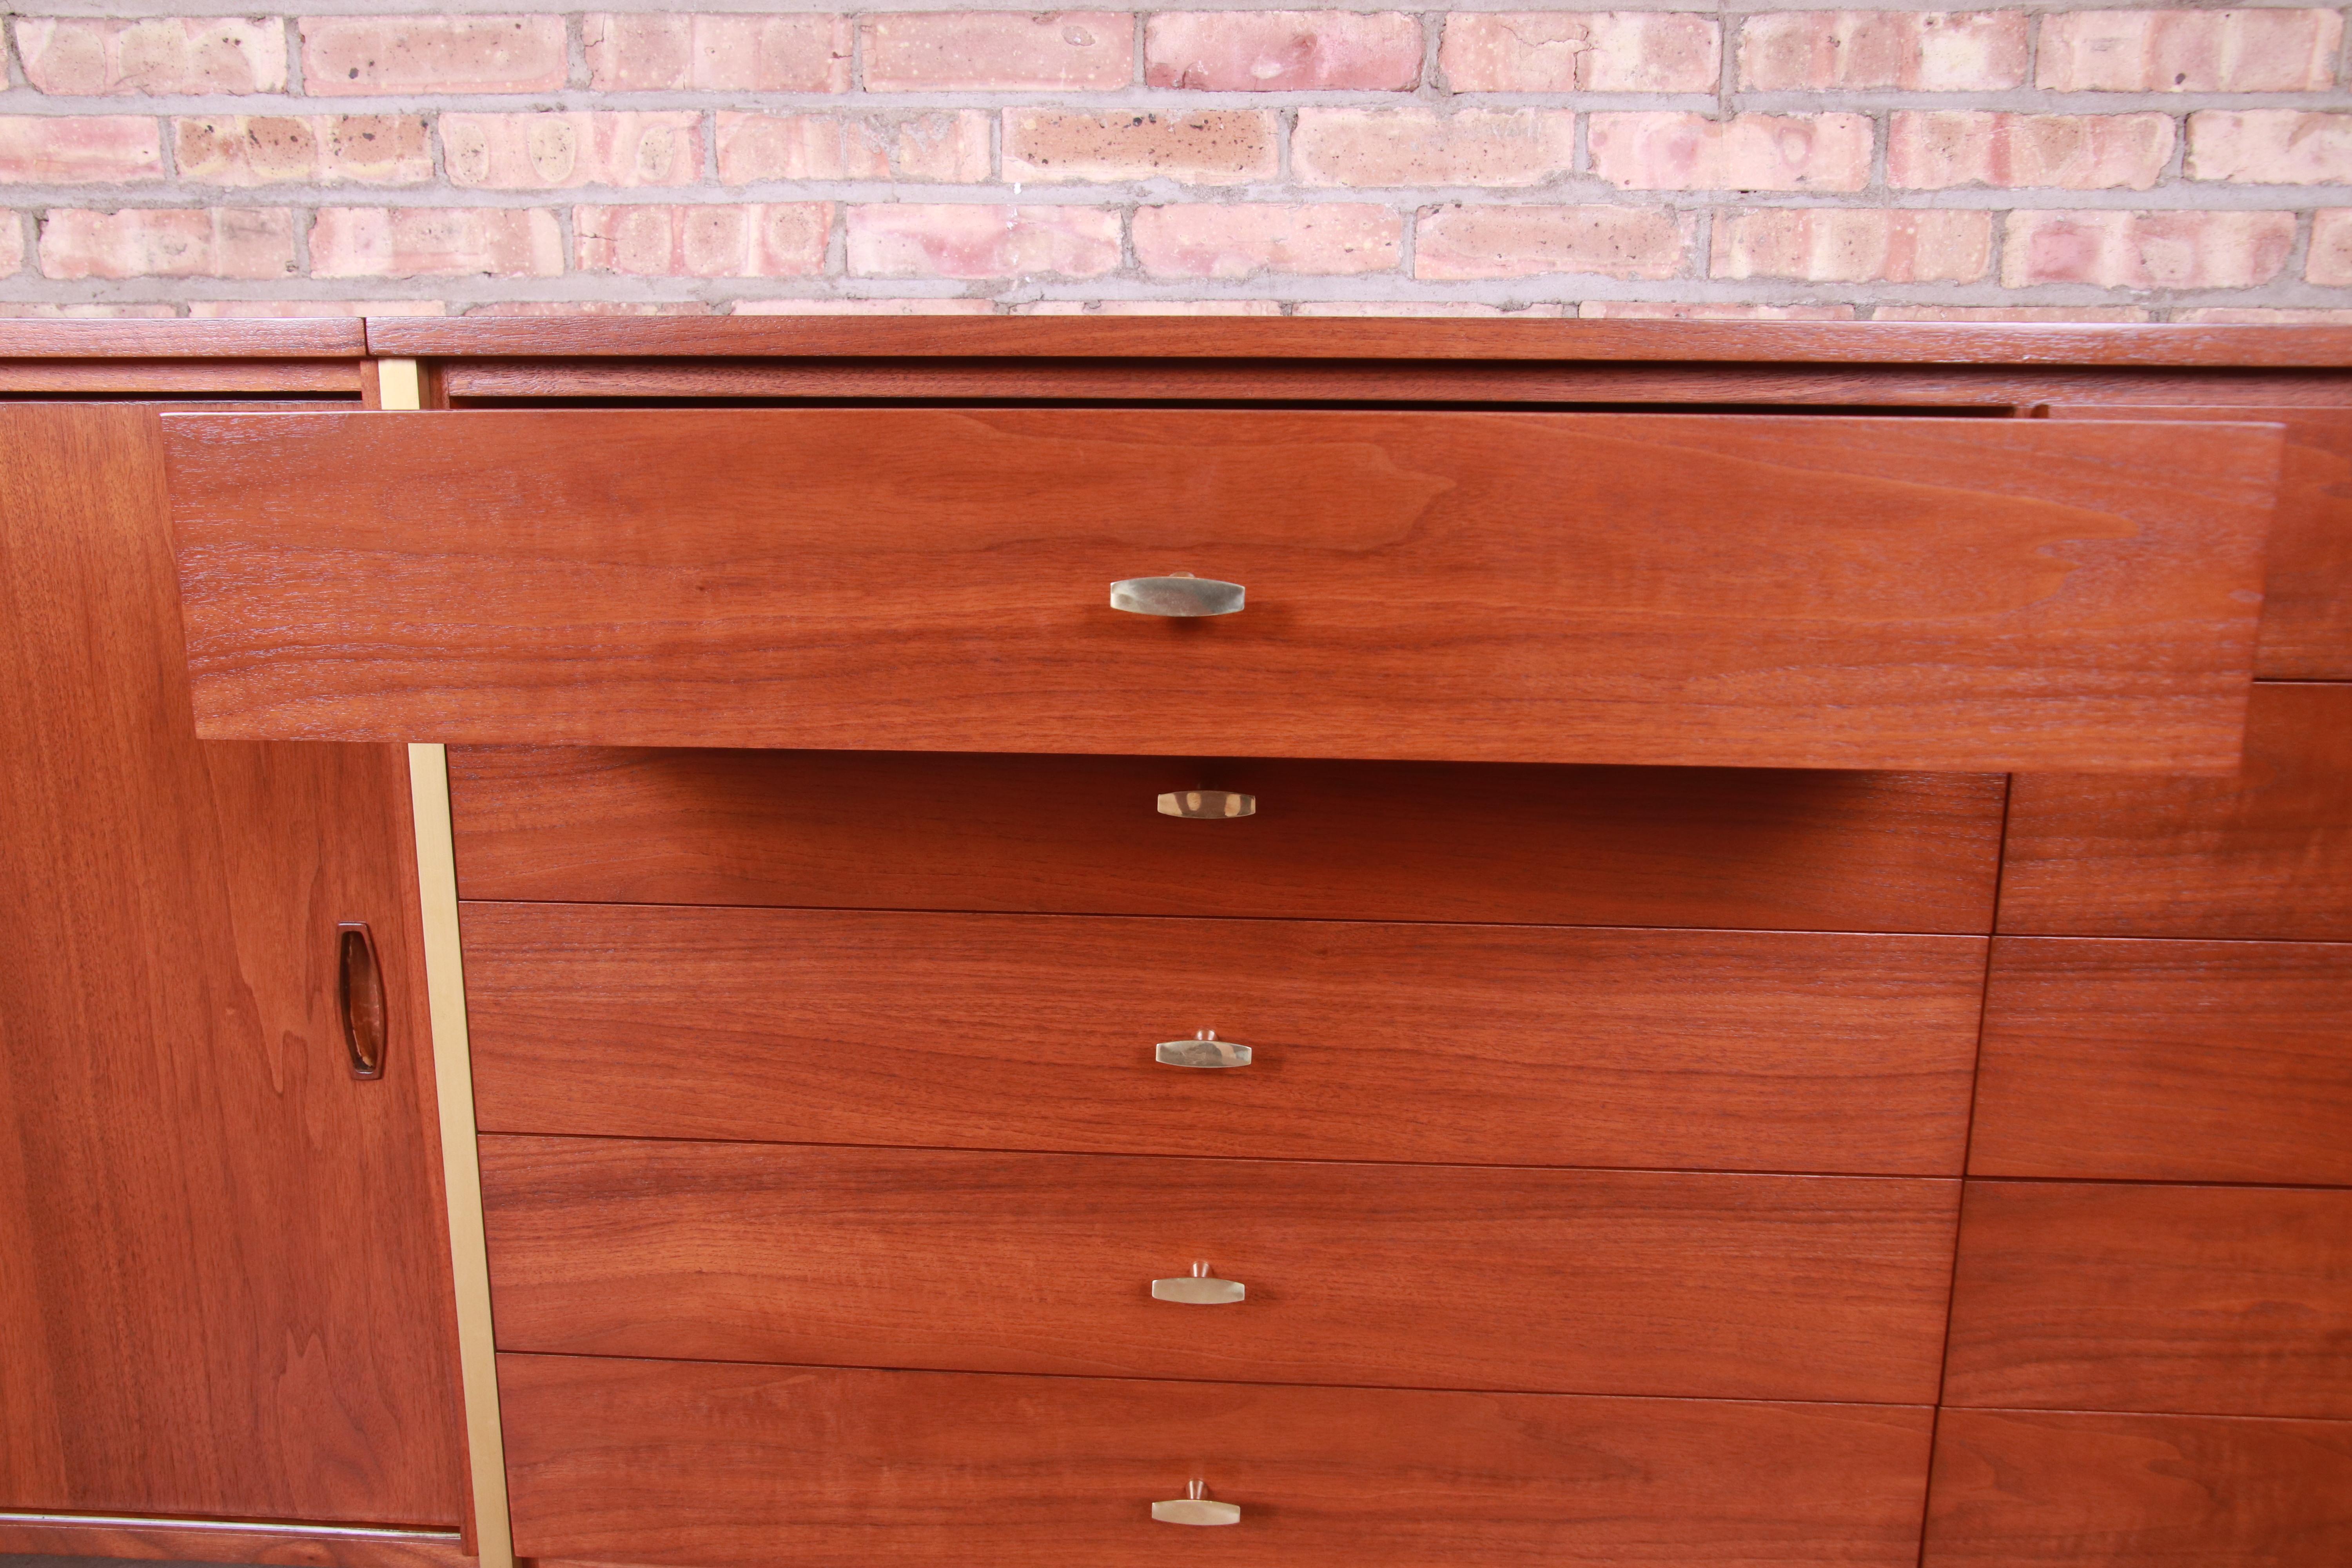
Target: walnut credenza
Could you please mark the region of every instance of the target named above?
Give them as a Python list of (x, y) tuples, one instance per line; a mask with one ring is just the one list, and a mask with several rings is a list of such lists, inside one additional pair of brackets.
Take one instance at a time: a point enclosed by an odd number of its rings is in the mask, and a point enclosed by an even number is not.
[(2277, 329), (885, 321), (370, 323), (370, 347), (419, 412), (165, 418), (196, 722), (211, 737), (412, 743), (437, 1048), (473, 1119), (450, 1187), (482, 1202), (457, 1241), (478, 1505), (503, 1486), (521, 1556), (631, 1563), (1906, 1564), (2332, 1564), (2352, 1550), (2352, 339)]

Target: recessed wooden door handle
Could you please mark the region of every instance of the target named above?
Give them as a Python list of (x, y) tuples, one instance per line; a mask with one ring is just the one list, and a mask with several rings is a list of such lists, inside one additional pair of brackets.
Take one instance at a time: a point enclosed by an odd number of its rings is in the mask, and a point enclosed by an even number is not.
[(337, 1005), (352, 1078), (362, 1079), (382, 1079), (388, 1030), (383, 984), (370, 928), (365, 922), (351, 921), (337, 925)]
[(1166, 575), (1120, 580), (1110, 584), (1110, 605), (1115, 609), (1140, 615), (1171, 617), (1201, 617), (1235, 614), (1244, 608), (1245, 590), (1242, 584), (1213, 579), (1199, 578), (1189, 573), (1178, 573)]

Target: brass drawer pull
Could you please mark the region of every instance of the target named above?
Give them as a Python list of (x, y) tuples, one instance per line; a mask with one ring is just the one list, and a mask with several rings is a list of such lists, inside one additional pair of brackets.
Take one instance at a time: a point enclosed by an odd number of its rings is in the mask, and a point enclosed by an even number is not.
[(1159, 814), (1187, 819), (1226, 819), (1254, 816), (1255, 809), (1255, 795), (1216, 790), (1195, 790), (1162, 794), (1156, 798)]
[(1174, 573), (1167, 575), (1120, 580), (1111, 584), (1109, 603), (1114, 609), (1135, 614), (1166, 617), (1202, 617), (1234, 614), (1244, 609), (1245, 592), (1244, 585), (1214, 579), (1199, 578), (1189, 573)]
[(1151, 1516), (1156, 1521), (1195, 1526), (1218, 1526), (1236, 1524), (1240, 1521), (1241, 1510), (1238, 1505), (1206, 1500), (1204, 1482), (1196, 1479), (1188, 1483), (1187, 1495), (1181, 1499), (1155, 1501), (1151, 1505)]
[(1251, 1065), (1254, 1053), (1249, 1046), (1218, 1040), (1214, 1030), (1202, 1030), (1193, 1039), (1159, 1042), (1155, 1047), (1155, 1058), (1160, 1064), (1190, 1068), (1245, 1068)]
[(1245, 1300), (1246, 1287), (1241, 1282), (1211, 1276), (1207, 1262), (1195, 1262), (1191, 1276), (1157, 1279), (1150, 1283), (1150, 1296), (1156, 1300), (1179, 1303), (1210, 1305), (1240, 1303)]

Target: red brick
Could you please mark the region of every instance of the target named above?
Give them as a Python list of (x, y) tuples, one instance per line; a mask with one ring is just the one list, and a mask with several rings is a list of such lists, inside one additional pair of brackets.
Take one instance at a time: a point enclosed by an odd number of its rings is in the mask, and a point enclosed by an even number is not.
[(25, 258), (24, 233), (24, 215), (13, 210), (0, 209), (0, 276), (13, 276), (22, 269)]
[(1454, 92), (1559, 92), (1576, 91), (1714, 92), (1719, 84), (1720, 31), (1715, 19), (1686, 12), (1540, 13), (1461, 13), (1445, 19), (1438, 65), (1448, 88)]
[(691, 90), (782, 92), (845, 92), (851, 87), (852, 25), (846, 17), (825, 15), (691, 15), (666, 12), (591, 14), (581, 18), (590, 86), (597, 91)]
[(310, 234), (311, 272), (314, 277), (552, 277), (563, 272), (561, 231), (553, 213), (542, 209), (331, 207), (320, 209)]
[(2335, 287), (2352, 286), (2352, 208), (2324, 209), (2315, 214), (2305, 279), (2312, 284)]
[(2162, 113), (2101, 115), (2045, 115), (1964, 110), (1898, 111), (1890, 118), (1886, 183), (1897, 188), (1938, 189), (1970, 184), (2001, 187), (2114, 188), (2149, 189), (2158, 182), (2171, 155), (2176, 135), (2173, 118)]
[(1868, 182), (1873, 142), (1872, 121), (1861, 114), (1782, 115), (1749, 113), (1721, 121), (1694, 112), (1597, 112), (1589, 117), (1588, 137), (1593, 173), (1614, 184), (1633, 189), (1786, 191), (1857, 191)]
[(2051, 13), (2042, 18), (2035, 84), (2042, 89), (2066, 91), (2319, 91), (2333, 86), (2343, 24), (2340, 13), (2321, 9), (2148, 10)]
[(2174, 311), (2171, 320), (2182, 322), (2221, 324), (2352, 324), (2352, 309), (2303, 308), (2200, 308)]
[(1189, 184), (1226, 184), (1274, 179), (1278, 173), (1277, 133), (1274, 114), (1255, 110), (1210, 110), (1189, 111), (1111, 110), (1097, 112), (1038, 107), (1004, 112), (1004, 179), (1014, 183), (1169, 179)]
[(1393, 269), (1402, 260), (1402, 217), (1391, 208), (1358, 205), (1192, 204), (1138, 208), (1132, 220), (1135, 257), (1151, 276), (1237, 279), (1263, 274), (1348, 275)]
[(2189, 150), (2184, 171), (2189, 179), (2270, 184), (2330, 184), (2352, 183), (2352, 114), (2285, 110), (2206, 110), (2189, 117)]
[(172, 319), (179, 313), (173, 305), (160, 303), (108, 303), (0, 302), (0, 318), (16, 319), (81, 320)]
[(1038, 316), (1066, 316), (1079, 315), (1118, 317), (1160, 316), (1278, 316), (1282, 313), (1280, 302), (1267, 300), (1051, 300), (1032, 302), (1014, 307), (1013, 314)]
[(953, 298), (950, 299), (845, 300), (782, 299), (736, 301), (731, 313), (740, 316), (795, 315), (827, 316), (994, 315), (994, 305), (989, 300)]
[(575, 258), (581, 270), (659, 277), (779, 277), (820, 275), (824, 269), (831, 221), (830, 203), (793, 203), (772, 205), (583, 206), (574, 209)]
[(700, 115), (688, 110), (661, 112), (444, 113), (439, 123), (449, 183), (460, 188), (525, 190), (584, 186), (688, 185), (700, 183), (704, 157)]
[(175, 164), (183, 179), (196, 183), (244, 187), (279, 183), (404, 185), (429, 183), (435, 176), (425, 121), (419, 117), (363, 115), (288, 117), (229, 115), (176, 119), (173, 123)]
[(2003, 306), (1983, 307), (1927, 306), (1880, 306), (1874, 310), (1872, 320), (1884, 321), (1937, 322), (1990, 321), (2027, 322), (2108, 321), (2116, 322), (2146, 322), (2152, 319), (2152, 311), (2136, 306)]
[(710, 306), (698, 301), (539, 300), (499, 301), (466, 307), (465, 315), (513, 318), (572, 317), (576, 316), (630, 317), (707, 316), (714, 313)]
[(37, 90), (55, 95), (105, 96), (278, 92), (287, 85), (285, 31), (275, 17), (161, 17), (141, 19), (23, 17), (13, 26), (26, 79)]
[(1423, 210), (1418, 226), (1414, 276), (1425, 279), (1502, 279), (1561, 274), (1599, 274), (1622, 278), (1659, 279), (1680, 272), (1695, 230), (1693, 216), (1660, 207), (1591, 205), (1516, 205), (1474, 206), (1456, 205)]
[(2295, 216), (2288, 212), (2109, 211), (2014, 211), (2009, 216), (2003, 249), (2002, 283), (2012, 288), (2045, 283), (2084, 283), (2110, 288), (2245, 288), (2269, 282), (2282, 274), (2294, 240)]
[(1146, 81), (1151, 87), (1202, 90), (1280, 91), (1307, 89), (1408, 90), (1418, 85), (1423, 56), (1419, 19), (1401, 13), (1243, 10), (1208, 13), (1162, 13), (1150, 16), (1146, 30)]
[(196, 319), (344, 318), (371, 316), (439, 317), (447, 315), (446, 304), (437, 300), (270, 300), (194, 301), (188, 307), (188, 316)]
[(1990, 262), (1992, 215), (1988, 212), (1829, 208), (1771, 208), (1717, 216), (1714, 226), (1710, 275), (1724, 279), (1775, 278), (1810, 281), (1966, 282), (1983, 278)]
[(1675, 303), (1636, 301), (1584, 301), (1578, 309), (1581, 319), (1616, 319), (1697, 321), (1854, 321), (1856, 309), (1850, 305), (1773, 305), (1715, 302)]
[(1574, 152), (1574, 116), (1570, 111), (1527, 109), (1463, 110), (1442, 115), (1429, 109), (1300, 108), (1291, 144), (1295, 178), (1308, 185), (1401, 186), (1457, 185), (1518, 186), (1541, 184), (1571, 172)]
[(1089, 278), (1114, 271), (1121, 263), (1119, 216), (1114, 210), (1070, 205), (1024, 205), (881, 204), (851, 206), (847, 214), (847, 266), (854, 276), (982, 279), (1050, 276)]
[(1371, 301), (1342, 300), (1301, 302), (1294, 308), (1294, 315), (1311, 317), (1431, 318), (1510, 317), (1519, 319), (1558, 319), (1571, 313), (1571, 308), (1559, 303), (1541, 303), (1515, 307), (1465, 301)]
[(1130, 86), (1133, 75), (1133, 16), (1104, 12), (1029, 13), (976, 12), (887, 15), (864, 19), (865, 84), (870, 91), (914, 91), (945, 89), (1108, 89)]
[(2029, 58), (2028, 16), (2021, 11), (1931, 13), (1891, 11), (1792, 11), (1751, 15), (1742, 26), (1738, 59), (1738, 79), (1743, 89), (1810, 91), (1884, 89), (1936, 91), (1982, 91), (2018, 88), (2025, 81)]
[(135, 183), (161, 179), (163, 173), (157, 121), (144, 116), (54, 117), (48, 116), (0, 116), (0, 183), (54, 184)]
[(971, 183), (990, 178), (990, 116), (979, 110), (943, 111), (898, 115), (767, 114), (722, 112), (718, 118), (719, 179), (729, 184), (782, 180), (890, 180)]
[(300, 23), (304, 89), (311, 96), (369, 94), (541, 92), (563, 88), (569, 77), (563, 18), (553, 16), (386, 16), (304, 17)]
[(41, 274), (54, 279), (202, 277), (251, 280), (282, 280), (294, 273), (297, 266), (293, 216), (286, 210), (227, 207), (206, 209), (136, 209), (110, 212), (79, 209), (51, 209), (41, 226), (38, 250)]

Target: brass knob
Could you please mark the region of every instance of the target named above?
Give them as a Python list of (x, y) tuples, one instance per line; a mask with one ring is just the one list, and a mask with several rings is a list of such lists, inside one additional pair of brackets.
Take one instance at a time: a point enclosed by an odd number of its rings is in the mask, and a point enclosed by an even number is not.
[(1218, 1526), (1236, 1524), (1240, 1521), (1241, 1510), (1238, 1505), (1206, 1500), (1204, 1481), (1195, 1479), (1189, 1482), (1185, 1498), (1156, 1501), (1151, 1504), (1151, 1517), (1157, 1521), (1192, 1526)]
[(1174, 573), (1167, 575), (1120, 580), (1110, 584), (1110, 607), (1120, 611), (1155, 616), (1187, 618), (1232, 615), (1244, 609), (1245, 590), (1242, 584), (1195, 576), (1189, 573)]
[(1214, 1305), (1241, 1303), (1246, 1299), (1246, 1286), (1241, 1282), (1219, 1278), (1210, 1275), (1207, 1262), (1196, 1262), (1190, 1276), (1158, 1279), (1150, 1281), (1150, 1295), (1155, 1300), (1187, 1304)]
[(1255, 795), (1217, 790), (1193, 790), (1161, 794), (1156, 798), (1159, 814), (1187, 819), (1228, 819), (1254, 816), (1255, 809)]
[(1155, 1060), (1160, 1064), (1191, 1068), (1229, 1068), (1248, 1067), (1254, 1058), (1251, 1047), (1218, 1039), (1214, 1030), (1201, 1030), (1193, 1039), (1159, 1042), (1155, 1047)]

